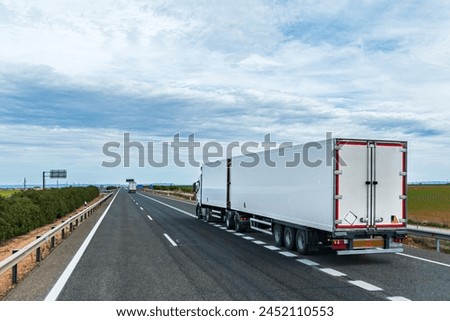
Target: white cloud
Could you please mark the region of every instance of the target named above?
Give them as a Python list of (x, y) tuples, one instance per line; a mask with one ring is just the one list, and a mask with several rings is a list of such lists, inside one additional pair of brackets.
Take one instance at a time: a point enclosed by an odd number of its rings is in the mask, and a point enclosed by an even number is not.
[[(196, 132), (204, 139), (261, 139), (264, 133), (271, 133), (280, 139), (299, 142), (323, 138), (325, 132), (331, 131), (340, 136), (371, 136), (377, 138), (406, 138), (425, 151), (448, 144), (450, 114), (448, 110), (450, 62), (450, 5), (440, 2), (416, 2), (366, 1), (356, 4), (350, 1), (247, 1), (243, 2), (163, 1), (18, 1), (0, 1), (0, 103), (1, 125), (17, 133), (15, 144), (27, 148), (25, 152), (6, 146), (13, 153), (33, 155), (41, 162), (42, 149), (32, 146), (51, 138), (60, 151), (72, 155), (97, 153), (98, 143), (88, 137), (97, 131), (96, 126), (105, 129), (102, 137), (108, 132), (122, 133), (126, 130), (142, 133), (146, 130), (151, 137), (180, 132)], [(425, 160), (420, 164), (434, 164), (436, 157), (444, 157), (445, 148), (437, 148), (438, 152), (428, 153), (414, 148)], [(37, 110), (53, 116), (48, 132), (32, 115)], [(435, 179), (437, 174), (423, 165), (416, 177)], [(90, 114), (88, 119), (75, 117), (80, 113)]]

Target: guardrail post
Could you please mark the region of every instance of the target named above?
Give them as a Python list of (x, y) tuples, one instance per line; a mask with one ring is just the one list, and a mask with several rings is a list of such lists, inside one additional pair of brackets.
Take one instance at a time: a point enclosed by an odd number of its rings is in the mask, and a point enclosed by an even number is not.
[(439, 254), (440, 252), (440, 239), (436, 238), (436, 249)]
[(71, 231), (72, 233), (74, 229), (73, 226), (73, 222), (71, 222), (69, 226), (70, 233)]
[[(65, 228), (66, 227), (62, 228), (61, 233), (62, 239), (65, 239)], [(63, 224), (65, 221), (62, 221)]]
[[(18, 282), (18, 268), (17, 264), (12, 267), (12, 284), (17, 284)], [(12, 252), (12, 254), (14, 254), (19, 251), (17, 249), (13, 249)]]
[[(55, 236), (52, 236), (51, 239), (51, 249), (54, 249), (55, 247)], [(50, 228), (52, 229), (52, 230), (56, 228), (54, 226)]]
[(77, 226), (78, 228), (79, 222), (77, 217), (75, 224), (76, 228)]
[[(37, 264), (39, 262), (41, 262), (41, 247), (39, 246), (36, 250), (36, 260)], [(37, 235), (39, 236), (36, 236), (36, 239), (38, 239), (42, 236)]]

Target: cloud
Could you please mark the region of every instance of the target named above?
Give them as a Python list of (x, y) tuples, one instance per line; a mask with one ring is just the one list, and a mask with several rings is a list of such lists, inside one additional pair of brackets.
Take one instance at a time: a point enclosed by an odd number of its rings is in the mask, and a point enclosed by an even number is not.
[[(199, 139), (220, 141), (247, 140), (261, 141), (264, 134), (271, 133), (275, 139), (299, 142), (324, 138), (327, 131), (343, 136), (407, 139), (426, 151), (436, 147), (444, 153), (449, 134), (450, 114), (446, 105), (449, 100), (450, 44), (450, 7), (444, 2), (416, 2), (364, 1), (356, 7), (352, 1), (247, 1), (243, 2), (165, 1), (79, 1), (68, 4), (55, 1), (2, 1), (0, 7), (0, 127), (18, 128), (16, 146), (27, 146), (27, 153), (41, 159), (32, 145), (48, 139), (71, 155), (77, 154), (71, 143), (82, 142), (90, 150), (98, 150), (98, 144), (85, 139), (100, 129), (104, 141), (111, 132), (117, 137), (126, 130), (140, 137), (171, 137), (177, 133), (195, 133)], [(438, 174), (423, 165), (415, 175), (435, 179)], [(27, 128), (40, 133), (36, 138), (19, 134)], [(421, 164), (434, 164), (435, 158), (422, 156)], [(441, 171), (450, 169), (442, 164)], [(61, 157), (52, 153), (55, 160)]]

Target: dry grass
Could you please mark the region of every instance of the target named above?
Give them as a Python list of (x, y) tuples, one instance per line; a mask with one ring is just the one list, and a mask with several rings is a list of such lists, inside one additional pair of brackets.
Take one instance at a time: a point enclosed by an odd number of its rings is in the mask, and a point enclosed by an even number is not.
[(408, 220), (410, 224), (427, 225), (441, 227), (450, 227), (450, 185), (416, 185), (414, 186), (409, 186), (408, 191)]

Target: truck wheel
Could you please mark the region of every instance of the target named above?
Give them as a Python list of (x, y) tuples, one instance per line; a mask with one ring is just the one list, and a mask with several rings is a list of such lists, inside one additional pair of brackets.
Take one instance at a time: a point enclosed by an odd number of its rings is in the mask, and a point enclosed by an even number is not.
[(275, 245), (280, 247), (284, 246), (284, 238), (283, 240), (284, 230), (283, 225), (279, 224), (274, 224), (273, 229), (273, 236), (275, 243)]
[(206, 210), (205, 219), (206, 222), (210, 222), (211, 220), (211, 210), (212, 212), (211, 208), (207, 208)]
[(234, 227), (234, 222), (235, 224), (234, 218), (234, 214), (230, 212), (227, 212), (226, 215), (226, 223), (225, 221), (227, 229), (233, 229)]
[(304, 229), (298, 229), (296, 235), (296, 244), (298, 252), (302, 255), (304, 255), (308, 254), (309, 250), (308, 249), (308, 244), (307, 231)]
[(242, 232), (241, 224), (240, 224), (239, 220), (235, 218), (235, 225), (234, 223), (235, 227), (235, 231), (239, 233)]
[(295, 249), (295, 245), (296, 231), (294, 228), (290, 227), (285, 227), (284, 232), (284, 239), (285, 247), (290, 250), (294, 250)]
[(201, 208), (202, 207), (198, 206), (196, 208), (196, 213), (197, 219), (202, 219), (202, 215)]

